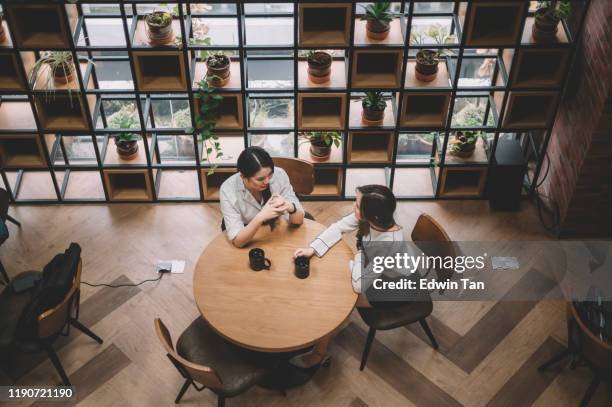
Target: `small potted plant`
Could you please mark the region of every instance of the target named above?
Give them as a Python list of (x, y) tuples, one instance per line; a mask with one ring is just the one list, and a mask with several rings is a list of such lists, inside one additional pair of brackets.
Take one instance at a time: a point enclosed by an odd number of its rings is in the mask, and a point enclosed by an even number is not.
[[(137, 157), (138, 149), (138, 137), (135, 133), (129, 132), (122, 132), (113, 136), (117, 152), (120, 158), (126, 160), (131, 160)], [(128, 106), (124, 106), (118, 111), (109, 116), (108, 121), (109, 128), (128, 129), (135, 128), (138, 124), (133, 112)]]
[(151, 44), (163, 45), (172, 41), (173, 37), (173, 33), (172, 22), (173, 18), (171, 13), (167, 11), (153, 11), (145, 16), (146, 30), (147, 36)]
[(364, 124), (369, 125), (377, 125), (382, 124), (384, 116), (384, 111), (387, 104), (383, 96), (383, 92), (379, 91), (368, 91), (362, 101), (362, 120)]
[(308, 72), (308, 77), (311, 82), (319, 84), (329, 82), (331, 75), (332, 55), (328, 52), (324, 51), (314, 51), (310, 50), (307, 54)]
[[(452, 51), (442, 48), (436, 49), (422, 49), (417, 52), (416, 57), (415, 75), (418, 80), (424, 82), (429, 82), (434, 81), (437, 75), (440, 58), (444, 56), (452, 55)], [(433, 39), (436, 44), (442, 45), (454, 43), (456, 38), (454, 35), (449, 35), (445, 34), (445, 28), (439, 24), (433, 24), (427, 32), (427, 36)], [(423, 33), (419, 32), (413, 32), (410, 37), (410, 44), (423, 44), (425, 41)]]
[(228, 56), (220, 52), (210, 55), (206, 58), (207, 72), (206, 76), (207, 78), (207, 83), (210, 85), (219, 87), (225, 85), (229, 79), (231, 74), (230, 69), (230, 60)]
[(454, 139), (449, 142), (451, 144), (450, 151), (451, 154), (457, 156), (465, 158), (470, 157), (474, 153), (477, 141), (480, 135), (480, 131), (461, 131), (456, 133)]
[(310, 143), (310, 153), (312, 158), (317, 161), (325, 161), (329, 159), (331, 152), (332, 144), (339, 148), (342, 139), (341, 134), (336, 131), (312, 131), (303, 133), (304, 141)]
[(36, 61), (32, 68), (30, 75), (30, 80), (33, 84), (37, 80), (41, 70), (44, 67), (48, 67), (49, 71), (45, 88), (48, 89), (52, 89), (51, 82), (52, 81), (56, 84), (66, 84), (73, 81), (75, 72), (75, 66), (73, 62), (73, 54), (69, 51), (49, 51), (41, 53), (41, 58)]
[(366, 34), (369, 39), (376, 40), (384, 40), (388, 35), (390, 31), (390, 23), (393, 19), (393, 14), (390, 10), (391, 6), (391, 2), (375, 2), (365, 7), (366, 13), (362, 19), (367, 20), (366, 27)]
[(533, 39), (537, 42), (550, 42), (555, 40), (558, 29), (559, 22), (564, 18), (568, 18), (571, 12), (571, 6), (569, 1), (565, 0), (561, 1), (554, 0), (550, 1), (538, 1), (537, 8), (535, 14), (535, 21), (532, 27), (532, 33)]

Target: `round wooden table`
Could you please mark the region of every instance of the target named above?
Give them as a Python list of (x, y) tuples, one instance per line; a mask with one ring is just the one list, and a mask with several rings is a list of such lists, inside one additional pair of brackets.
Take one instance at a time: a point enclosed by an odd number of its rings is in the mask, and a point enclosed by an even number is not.
[[(225, 233), (218, 235), (205, 249), (199, 259), (194, 272), (194, 290), (196, 303), (202, 315), (219, 334), (236, 344), (254, 350), (269, 352), (281, 352), (302, 349), (312, 345), (335, 330), (347, 319), (355, 305), (358, 296), (352, 291), (351, 276), (348, 264), (353, 255), (347, 244), (341, 240), (323, 258), (313, 257), (310, 263), (310, 276), (302, 280), (294, 276), (293, 254), (298, 247), (305, 247), (325, 229), (321, 224), (305, 219), (304, 224), (298, 227), (291, 227), (283, 220), (278, 221), (272, 232), (268, 226), (261, 227), (250, 244), (243, 248), (235, 248), (227, 239)], [(255, 247), (262, 248), (272, 264), (270, 270), (252, 271), (249, 266), (248, 251)]]

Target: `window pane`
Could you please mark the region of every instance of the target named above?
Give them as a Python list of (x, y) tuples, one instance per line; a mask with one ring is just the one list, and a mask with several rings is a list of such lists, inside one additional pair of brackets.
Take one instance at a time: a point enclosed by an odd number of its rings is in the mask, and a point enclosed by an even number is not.
[(196, 4), (192, 3), (190, 7), (192, 15), (197, 13), (204, 14), (236, 14), (236, 4), (218, 4), (200, 3)]
[[(452, 121), (452, 126), (463, 127), (480, 127), (484, 126), (485, 117), (488, 101), (488, 97), (457, 97), (455, 103)], [(493, 116), (489, 111), (487, 122), (487, 126), (495, 126), (495, 121)]]
[(261, 14), (270, 13), (293, 13), (293, 5), (290, 3), (261, 3), (259, 4), (245, 4), (245, 13), (252, 14), (263, 13)]
[(246, 45), (287, 45), (289, 46), (293, 44), (293, 18), (245, 18), (246, 34)]
[(191, 127), (191, 118), (188, 100), (167, 100), (153, 99), (151, 103), (153, 115), (154, 126), (151, 126), (151, 122), (149, 121), (148, 126), (158, 128), (186, 128)]
[(134, 89), (134, 86), (131, 73), (129, 61), (95, 61), (94, 68), (96, 72), (99, 86), (100, 89), (111, 89), (130, 90)]
[(265, 149), (271, 156), (285, 156), (294, 157), (294, 136), (292, 132), (291, 133), (281, 134), (250, 134), (250, 146), (258, 146)]
[(431, 160), (432, 148), (433, 143), (437, 134), (436, 132), (431, 132), (429, 133), (404, 133), (399, 135), (397, 154), (397, 162), (428, 162)]
[(452, 19), (450, 18), (439, 17), (431, 18), (413, 18), (410, 41), (411, 44), (456, 44), (457, 40), (455, 36), (451, 37)]
[[(77, 164), (81, 165), (86, 164), (97, 164), (93, 143), (91, 136), (62, 136), (62, 139), (67, 156), (70, 164)], [(101, 151), (102, 145), (103, 137), (98, 137), (98, 147)], [(61, 154), (61, 149), (57, 148), (57, 154)]]
[(193, 136), (189, 135), (180, 135), (176, 136), (172, 135), (158, 135), (157, 140), (161, 161), (162, 163), (181, 162), (187, 161), (190, 163), (195, 163), (195, 150), (193, 140)]
[(238, 41), (237, 22), (236, 18), (192, 18), (193, 43), (197, 45), (237, 45)]
[(294, 113), (294, 103), (293, 99), (275, 99), (251, 98), (249, 101), (249, 122), (251, 127), (269, 128), (272, 127), (293, 127)]
[[(87, 30), (87, 39), (90, 46), (125, 46), (126, 44), (123, 24), (121, 18), (85, 18), (84, 23)], [(85, 46), (86, 44), (85, 32), (82, 29), (77, 46)], [(131, 19), (128, 19), (128, 28), (131, 23)]]
[(454, 2), (414, 2), (414, 13), (432, 13), (453, 12)]
[[(135, 101), (131, 100), (121, 100), (103, 99), (101, 108), (106, 116), (107, 128), (118, 129), (124, 128), (135, 129), (139, 129), (140, 127)], [(103, 128), (101, 117), (97, 126), (99, 128)]]
[(293, 60), (260, 60), (248, 59), (248, 88), (293, 88)]
[(463, 58), (459, 82), (459, 86), (469, 87), (492, 86), (492, 80), (496, 64), (496, 58)]

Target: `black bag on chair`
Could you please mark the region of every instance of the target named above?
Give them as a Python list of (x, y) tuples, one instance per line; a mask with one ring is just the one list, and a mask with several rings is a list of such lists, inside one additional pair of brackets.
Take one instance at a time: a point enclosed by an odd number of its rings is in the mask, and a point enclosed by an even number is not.
[(62, 254), (56, 255), (44, 268), (42, 274), (42, 279), (34, 289), (32, 299), (20, 317), (16, 333), (17, 339), (24, 340), (30, 340), (38, 338), (38, 318), (43, 312), (60, 304), (72, 286), (78, 267), (81, 251), (80, 245), (72, 242), (68, 249)]

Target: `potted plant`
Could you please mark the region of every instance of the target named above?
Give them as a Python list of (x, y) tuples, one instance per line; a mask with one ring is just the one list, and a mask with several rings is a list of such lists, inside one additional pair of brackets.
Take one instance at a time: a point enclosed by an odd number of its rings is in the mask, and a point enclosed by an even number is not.
[(228, 56), (220, 52), (207, 56), (206, 61), (207, 68), (206, 81), (207, 85), (218, 86), (224, 86), (227, 82), (230, 76), (230, 60)]
[(373, 40), (384, 40), (388, 35), (390, 31), (390, 23), (393, 19), (393, 14), (390, 10), (391, 6), (391, 2), (375, 2), (365, 7), (366, 13), (362, 19), (367, 20), (366, 27), (366, 33), (367, 37)]
[[(452, 55), (452, 51), (442, 48), (434, 49), (422, 49), (417, 52), (416, 57), (415, 75), (417, 79), (423, 82), (430, 82), (436, 79), (438, 68), (440, 57)], [(456, 38), (454, 35), (445, 34), (445, 28), (440, 24), (433, 24), (427, 32), (427, 36), (432, 38), (437, 45), (442, 45), (454, 43)], [(423, 33), (419, 32), (415, 32), (410, 34), (410, 44), (423, 44), (425, 41)]]
[(49, 71), (45, 85), (45, 89), (53, 89), (51, 82), (52, 81), (56, 84), (66, 84), (73, 81), (75, 72), (75, 66), (73, 62), (73, 54), (69, 51), (48, 51), (41, 53), (41, 58), (36, 61), (32, 68), (30, 75), (30, 80), (33, 84), (37, 80), (41, 70), (44, 67), (48, 67)]
[(214, 131), (219, 114), (219, 108), (223, 98), (221, 95), (214, 93), (214, 87), (210, 86), (209, 82), (218, 81), (220, 78), (212, 76), (201, 80), (199, 83), (198, 93), (194, 96), (199, 100), (199, 110), (195, 117), (195, 121), (196, 127), (199, 131), (199, 141), (202, 145), (205, 156), (205, 160), (209, 165), (207, 175), (213, 174), (217, 166), (212, 164), (210, 159), (213, 151), (217, 158), (221, 158), (223, 155), (218, 136)]
[[(120, 158), (126, 160), (131, 160), (137, 157), (138, 149), (138, 137), (135, 133), (129, 132), (122, 132), (113, 136), (117, 152)], [(108, 121), (109, 128), (130, 129), (137, 126), (138, 124), (133, 112), (129, 108), (128, 106), (124, 106), (118, 111), (109, 116)]]
[(465, 158), (470, 157), (474, 153), (477, 141), (480, 135), (481, 131), (461, 131), (456, 133), (454, 139), (449, 142), (451, 145), (450, 150), (450, 154)]
[(323, 51), (313, 51), (311, 50), (307, 52), (308, 74), (309, 80), (319, 84), (329, 82), (331, 74), (332, 56), (329, 52)]
[(342, 139), (341, 134), (336, 131), (311, 131), (303, 133), (304, 141), (310, 143), (310, 153), (313, 159), (319, 161), (324, 161), (330, 158), (332, 144), (339, 148)]
[(535, 21), (532, 27), (532, 33), (533, 39), (537, 42), (550, 42), (555, 40), (558, 29), (558, 26), (561, 19), (569, 17), (571, 10), (571, 6), (569, 1), (565, 0), (561, 1), (554, 0), (550, 1), (538, 1), (537, 8), (535, 14)]
[(155, 44), (162, 45), (171, 42), (173, 38), (173, 32), (172, 23), (173, 17), (171, 13), (167, 11), (153, 11), (145, 16), (146, 30), (147, 36), (151, 44)]
[(384, 99), (382, 91), (368, 91), (362, 101), (362, 120), (365, 124), (370, 125), (377, 125), (382, 123), (384, 116), (384, 111), (386, 107), (387, 103)]

